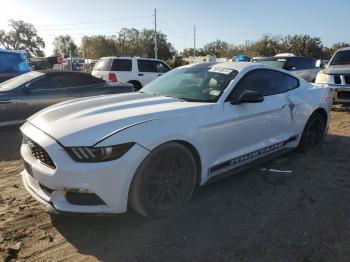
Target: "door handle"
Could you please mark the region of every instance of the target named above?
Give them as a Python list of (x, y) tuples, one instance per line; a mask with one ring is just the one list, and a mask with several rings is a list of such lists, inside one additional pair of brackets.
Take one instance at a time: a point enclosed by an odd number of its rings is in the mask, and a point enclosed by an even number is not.
[(144, 74), (143, 73), (139, 73), (138, 76), (143, 76)]
[(158, 74), (158, 76), (161, 76), (163, 74)]

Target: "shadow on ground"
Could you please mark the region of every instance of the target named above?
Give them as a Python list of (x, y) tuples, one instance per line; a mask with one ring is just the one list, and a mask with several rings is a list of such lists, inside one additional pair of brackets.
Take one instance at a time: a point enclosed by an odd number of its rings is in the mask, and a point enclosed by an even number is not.
[[(348, 247), (350, 243), (350, 214), (348, 206), (350, 195), (350, 178), (348, 174), (350, 167), (350, 137), (328, 135), (322, 149), (316, 153), (303, 155), (293, 152), (255, 168), (201, 188), (196, 193), (188, 205), (177, 214), (167, 218), (156, 220), (145, 219), (132, 211), (122, 215), (105, 217), (53, 216), (52, 221), (57, 230), (82, 254), (91, 255), (102, 261), (143, 261), (147, 260), (156, 261), (345, 261), (350, 255)], [(260, 167), (273, 168), (292, 171), (292, 173), (281, 173), (261, 172)]]
[(15, 125), (17, 126), (4, 127), (0, 127), (0, 138), (1, 136), (0, 145), (0, 162), (3, 161), (9, 161), (16, 160), (20, 159), (20, 148), (22, 140), (22, 136), (20, 131), (19, 128), (21, 126)]

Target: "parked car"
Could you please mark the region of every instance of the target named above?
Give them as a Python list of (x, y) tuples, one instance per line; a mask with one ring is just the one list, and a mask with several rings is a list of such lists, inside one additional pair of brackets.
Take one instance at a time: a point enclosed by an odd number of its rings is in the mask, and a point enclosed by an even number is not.
[(133, 91), (133, 86), (129, 84), (109, 84), (102, 80), (85, 73), (76, 72), (52, 71), (33, 71), (14, 78), (0, 84), (0, 126), (12, 125), (24, 122), (27, 117), (48, 106), (63, 101), (83, 97), (107, 94), (112, 94)]
[(29, 58), (29, 61), (33, 70), (43, 70), (52, 69), (54, 65), (58, 63), (58, 57), (56, 56), (51, 56), (49, 57), (43, 57)]
[(350, 103), (350, 47), (345, 47), (347, 48), (342, 48), (337, 51), (333, 56), (325, 69), (318, 73), (317, 77), (315, 82), (319, 84), (325, 84), (332, 89), (333, 99), (334, 103)]
[(27, 59), (27, 55), (26, 51), (22, 50), (14, 50), (0, 49), (0, 83), (17, 76), (28, 72), (32, 70), (31, 69), (28, 63)]
[(142, 87), (155, 79), (170, 70), (169, 66), (163, 62), (159, 60), (146, 58), (132, 57), (104, 57), (98, 61), (93, 69), (92, 74), (93, 75), (107, 81), (111, 82), (115, 82), (119, 81), (127, 83), (133, 84), (136, 90), (142, 89)]
[(82, 99), (55, 105), (32, 116), (21, 128), (24, 137), (21, 152), (26, 167), (22, 173), (24, 186), (28, 192), (52, 212), (113, 213), (123, 213), (129, 205), (142, 215), (149, 217), (161, 217), (173, 213), (189, 200), (196, 185), (204, 185), (221, 177), (250, 166), (257, 161), (297, 148), (303, 152), (318, 149), (328, 126), (331, 97), (329, 89), (313, 85), (286, 71), (257, 63), (241, 62), (227, 62), (218, 64), (206, 63), (177, 68), (150, 83), (136, 93)]
[(280, 54), (273, 57), (267, 57), (254, 60), (257, 62), (263, 63), (285, 69), (285, 70), (290, 71), (300, 77), (309, 82), (314, 82), (317, 74), (322, 68), (316, 66), (317, 59), (310, 57), (305, 57), (295, 56), (291, 54), (286, 53), (284, 54)]

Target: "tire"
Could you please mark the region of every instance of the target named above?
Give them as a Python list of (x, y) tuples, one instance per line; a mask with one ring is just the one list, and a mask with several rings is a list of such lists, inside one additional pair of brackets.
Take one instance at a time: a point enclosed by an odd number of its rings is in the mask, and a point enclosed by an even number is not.
[(168, 216), (174, 213), (184, 206), (190, 198), (195, 188), (197, 171), (195, 159), (189, 150), (184, 146), (175, 142), (170, 142), (160, 146), (151, 152), (151, 154), (142, 162), (135, 175), (132, 182), (129, 195), (129, 203), (132, 208), (143, 216), (151, 218), (158, 218)]
[(137, 81), (133, 81), (135, 80), (127, 82), (131, 84), (134, 86), (135, 91), (139, 91), (142, 87), (142, 85)]
[(303, 153), (312, 152), (317, 150), (321, 147), (325, 133), (326, 128), (327, 124), (327, 121), (323, 115), (319, 112), (314, 112), (308, 120), (303, 131), (302, 136), (299, 142), (297, 149), (298, 152)]

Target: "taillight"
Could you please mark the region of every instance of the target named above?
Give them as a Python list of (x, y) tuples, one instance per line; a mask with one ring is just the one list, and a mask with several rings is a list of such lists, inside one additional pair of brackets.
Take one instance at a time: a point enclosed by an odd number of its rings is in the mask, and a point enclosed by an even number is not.
[(109, 73), (109, 81), (112, 82), (117, 82), (117, 79), (116, 74), (112, 73)]

